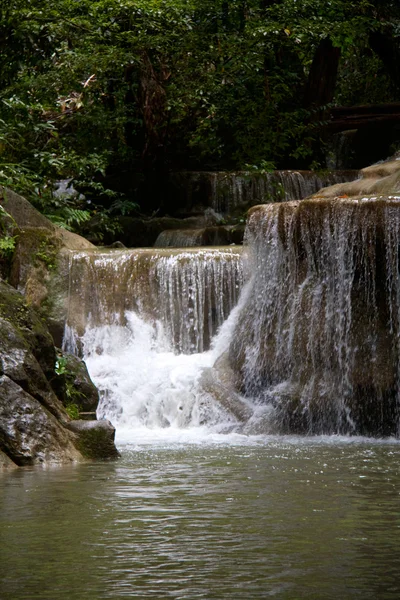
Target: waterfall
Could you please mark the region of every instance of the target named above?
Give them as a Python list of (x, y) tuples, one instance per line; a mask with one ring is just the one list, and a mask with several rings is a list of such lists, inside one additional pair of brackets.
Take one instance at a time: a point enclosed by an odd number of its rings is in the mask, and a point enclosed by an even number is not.
[(251, 211), (246, 235), (251, 254), (250, 263), (252, 274), (251, 293), (239, 318), (230, 348), (230, 362), (238, 376), (241, 391), (257, 403), (273, 407), (276, 430), (317, 434), (329, 433), (397, 435), (399, 418), (400, 310), (399, 258), (400, 240), (400, 197), (323, 200), (309, 200), (257, 207)]
[[(230, 335), (225, 332), (234, 325), (226, 325), (226, 320), (238, 300), (243, 278), (240, 247), (228, 247), (203, 250), (152, 250), (148, 249), (71, 252), (69, 256), (69, 275), (68, 311), (64, 339), (64, 350), (83, 353), (90, 373), (100, 392), (101, 398), (98, 414), (111, 419), (120, 432), (142, 427), (155, 428), (179, 428), (217, 423), (221, 425), (232, 421), (232, 415), (214, 402), (199, 388), (198, 381), (204, 369), (210, 368), (224, 347), (228, 347)], [(218, 343), (214, 337), (218, 330)], [(210, 351), (210, 342), (214, 338), (214, 342)]]
[(166, 248), (170, 247), (181, 248), (194, 247), (203, 245), (203, 240), (205, 229), (201, 229), (165, 230), (160, 233), (154, 245), (157, 248)]
[(324, 173), (309, 171), (300, 171), (283, 170), (267, 172), (263, 171), (213, 172), (189, 172), (172, 174), (170, 178), (170, 186), (171, 206), (180, 206), (185, 210), (189, 212), (201, 206), (209, 206), (219, 214), (230, 214), (240, 211), (245, 211), (251, 206), (266, 203), (297, 200), (303, 199), (317, 192), (324, 187), (357, 179), (359, 175), (359, 171), (332, 171)]
[(64, 340), (65, 347), (70, 350), (77, 349), (79, 340), (87, 328), (114, 325), (123, 327), (127, 324), (126, 313), (134, 311), (141, 318), (162, 327), (171, 349), (177, 353), (198, 353), (208, 349), (212, 338), (237, 302), (242, 281), (241, 260), (241, 247), (196, 250), (159, 250), (145, 249), (102, 251), (78, 251), (69, 253), (69, 277), (68, 310)]
[(84, 354), (91, 376), (101, 392), (100, 417), (106, 416), (129, 437), (137, 428), (180, 430), (206, 427), (219, 432), (328, 434), (398, 436), (400, 409), (400, 196), (369, 198), (308, 199), (254, 207), (250, 212), (246, 233), (246, 251), (244, 264), (239, 247), (199, 249), (142, 249), (118, 251), (70, 252), (68, 310), (63, 347)]

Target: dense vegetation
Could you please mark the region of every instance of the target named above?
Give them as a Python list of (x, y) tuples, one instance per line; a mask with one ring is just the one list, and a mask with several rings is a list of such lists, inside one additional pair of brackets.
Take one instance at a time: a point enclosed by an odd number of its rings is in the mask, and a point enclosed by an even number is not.
[[(87, 0), (9, 0), (0, 6), (0, 182), (28, 195), (41, 209), (73, 227), (97, 213), (99, 236), (103, 227), (112, 227), (112, 216), (135, 211), (137, 202), (143, 212), (151, 209), (141, 195), (144, 181), (160, 182), (170, 169), (219, 169), (293, 167), (324, 167), (325, 147), (328, 137), (323, 123), (331, 106), (395, 101), (400, 91), (400, 7), (397, 0), (360, 0), (354, 4), (343, 0)], [(51, 197), (52, 181), (70, 177), (93, 203)]]

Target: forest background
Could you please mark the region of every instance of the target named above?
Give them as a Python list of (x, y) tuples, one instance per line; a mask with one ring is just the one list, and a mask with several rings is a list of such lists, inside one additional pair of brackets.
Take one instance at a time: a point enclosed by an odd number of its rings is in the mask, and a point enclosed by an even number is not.
[[(153, 213), (169, 172), (183, 170), (271, 170), (275, 168), (324, 169), (332, 134), (328, 128), (331, 107), (389, 103), (400, 99), (400, 5), (397, 1), (299, 0), (67, 0), (9, 0), (0, 6), (0, 183), (26, 196), (35, 206), (54, 221), (83, 233), (89, 222), (100, 242), (104, 233), (117, 227), (118, 215)], [(54, 182), (65, 178), (85, 195), (53, 196)]]

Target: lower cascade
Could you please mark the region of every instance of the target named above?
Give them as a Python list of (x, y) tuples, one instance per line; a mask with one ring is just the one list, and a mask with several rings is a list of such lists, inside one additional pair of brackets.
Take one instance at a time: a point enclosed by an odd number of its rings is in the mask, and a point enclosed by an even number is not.
[(70, 256), (69, 308), (64, 340), (66, 350), (83, 353), (90, 373), (102, 396), (98, 416), (110, 418), (120, 434), (130, 436), (137, 428), (178, 430), (202, 428), (211, 432), (332, 434), (398, 436), (399, 417), (400, 347), (400, 197), (339, 199), (312, 199), (255, 207), (251, 210), (246, 233), (247, 246), (243, 258), (238, 248), (74, 252)]

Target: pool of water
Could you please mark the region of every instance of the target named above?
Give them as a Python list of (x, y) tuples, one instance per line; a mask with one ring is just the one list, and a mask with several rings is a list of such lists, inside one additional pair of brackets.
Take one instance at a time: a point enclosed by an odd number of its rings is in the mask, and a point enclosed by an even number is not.
[(122, 444), (122, 458), (114, 463), (88, 464), (46, 469), (24, 469), (0, 475), (0, 598), (7, 600), (37, 599), (89, 600), (129, 598), (180, 599), (253, 599), (275, 597), (281, 599), (398, 599), (400, 595), (400, 445), (394, 441), (348, 440), (341, 438), (228, 438), (222, 436), (205, 441)]

